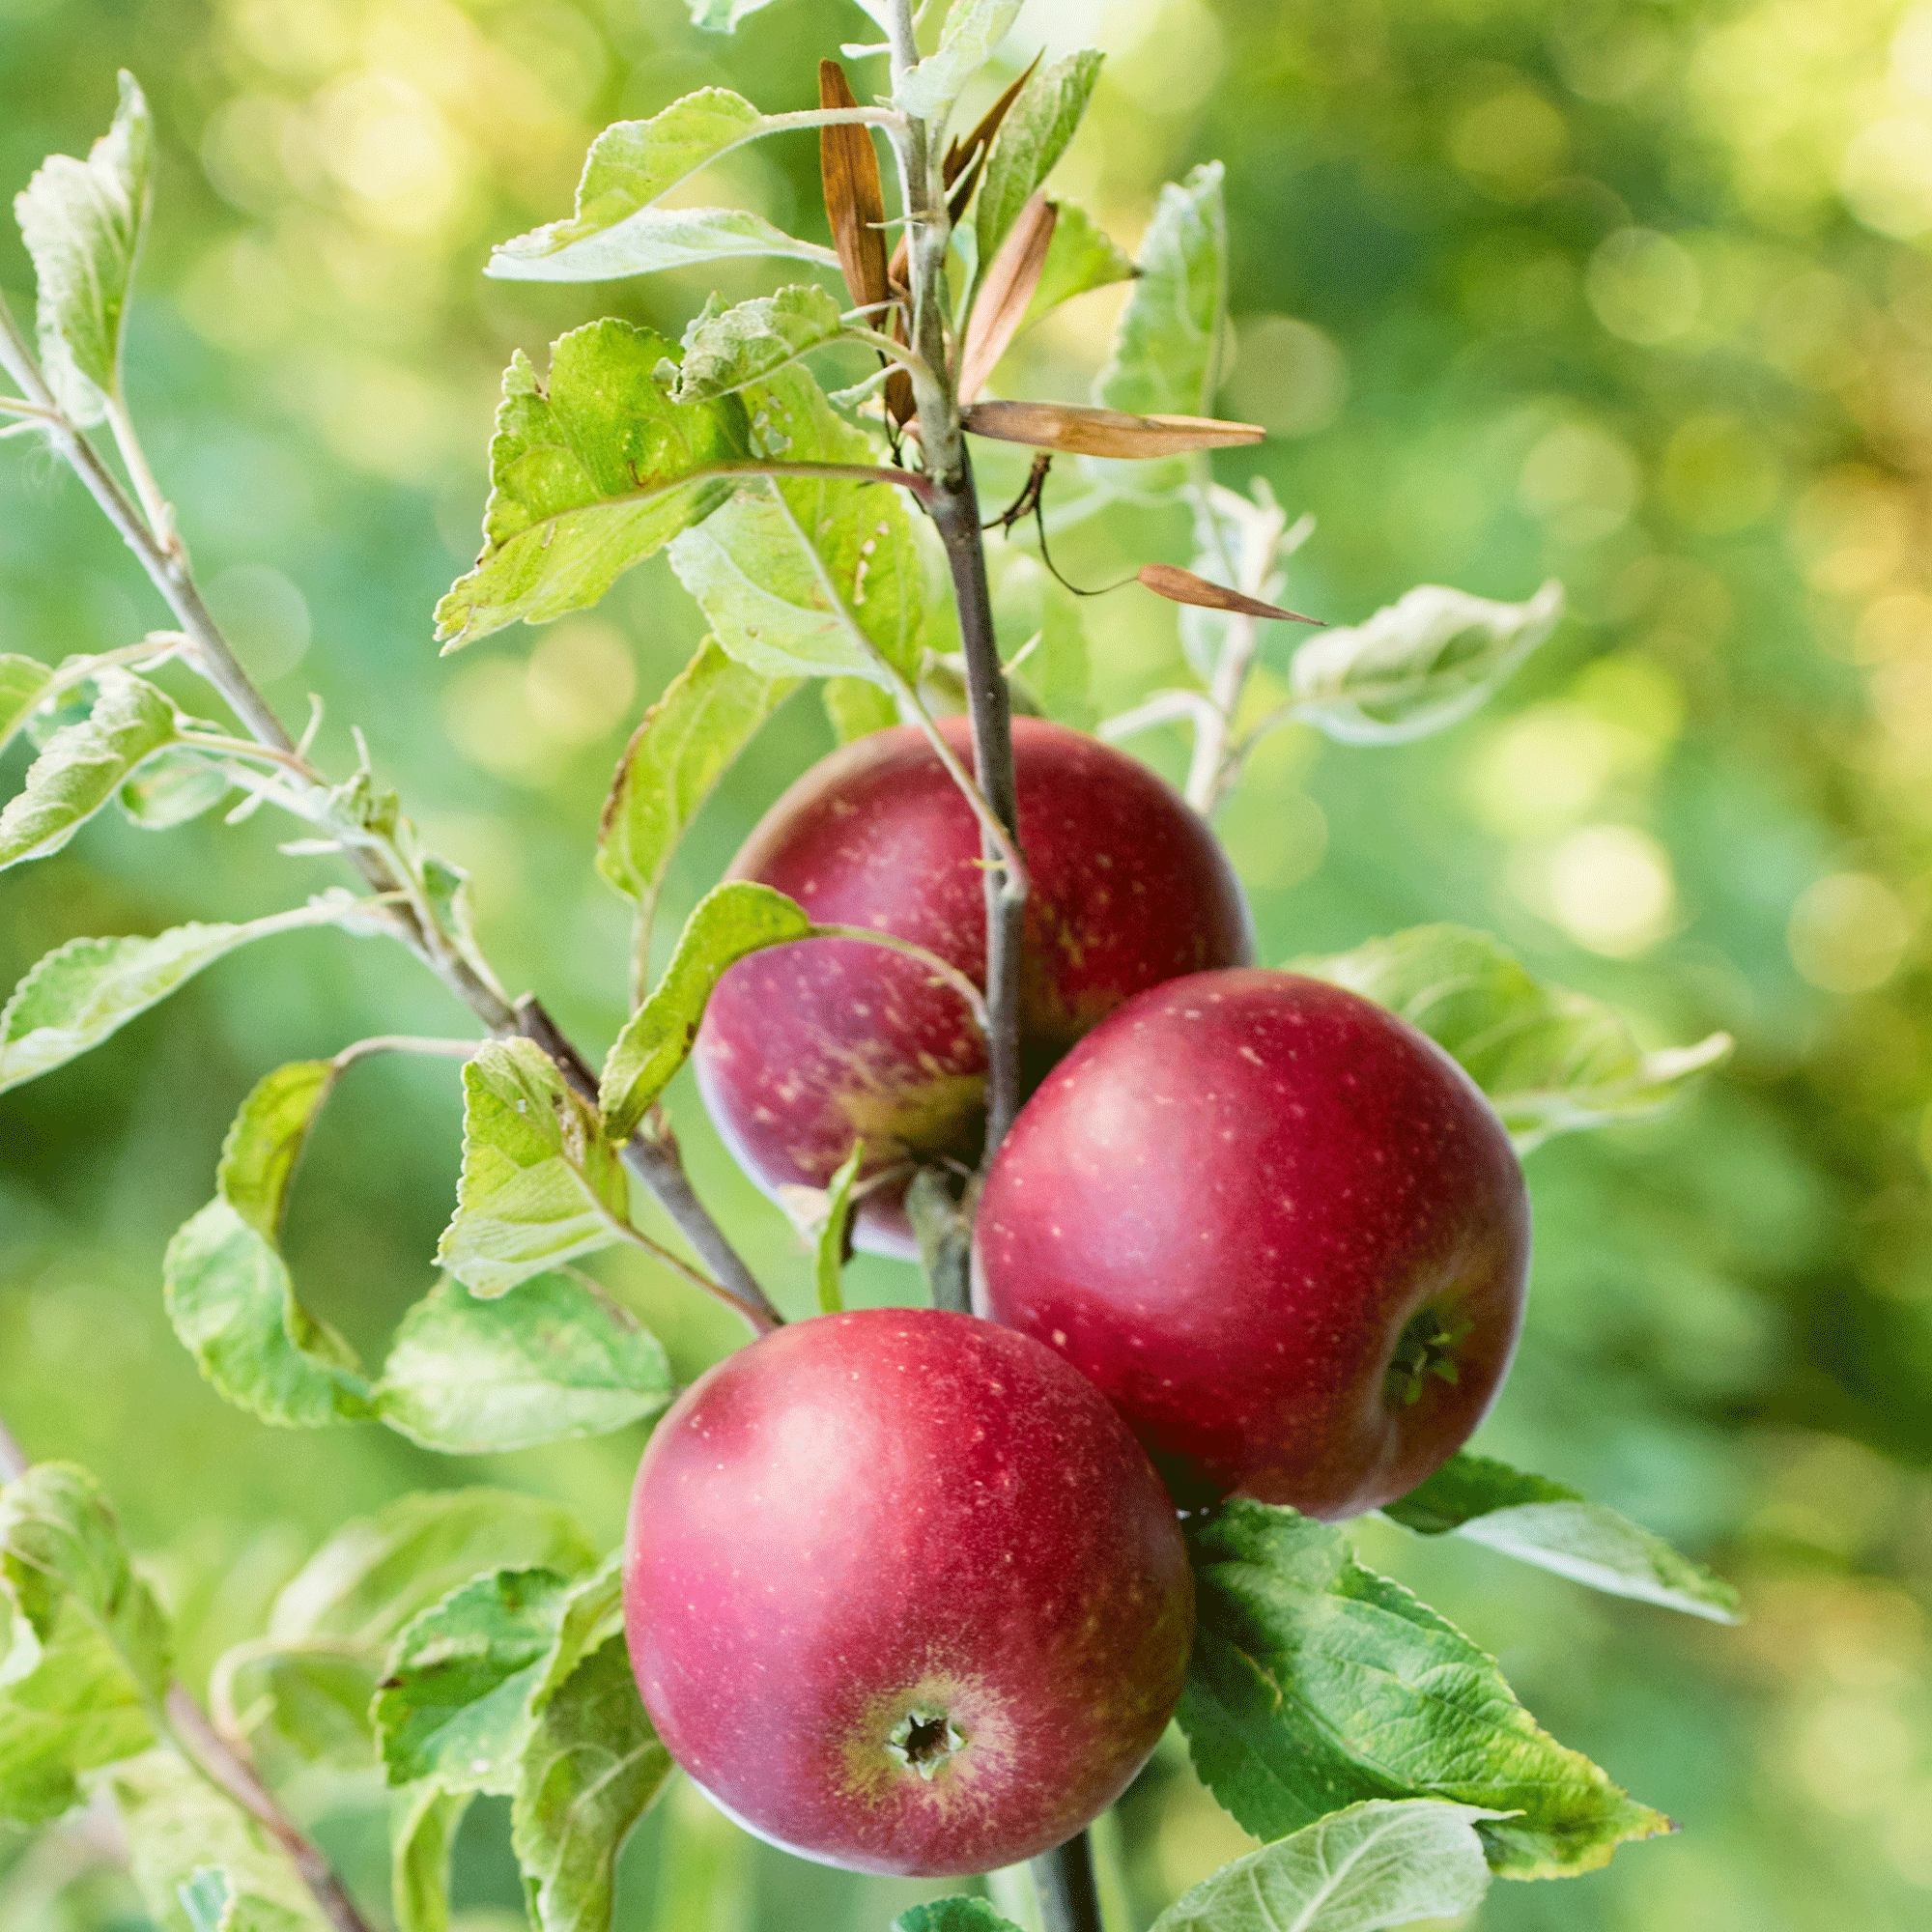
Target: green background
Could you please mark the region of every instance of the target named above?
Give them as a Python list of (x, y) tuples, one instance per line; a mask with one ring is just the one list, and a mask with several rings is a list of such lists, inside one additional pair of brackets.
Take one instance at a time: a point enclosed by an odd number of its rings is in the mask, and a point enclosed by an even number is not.
[[(1583, 1487), (1704, 1556), (1743, 1585), (1749, 1621), (1730, 1632), (1595, 1596), (1486, 1552), (1365, 1526), (1364, 1557), (1411, 1582), (1492, 1650), (1540, 1720), (1684, 1827), (1580, 1882), (1494, 1888), (1480, 1926), (1772, 1932), (1919, 1926), (1932, 1909), (1932, 1045), (1923, 930), (1931, 803), (1932, 13), (1876, 0), (1552, 4), (1546, 0), (1036, 0), (1009, 47), (1103, 45), (1110, 63), (1061, 184), (1131, 245), (1160, 182), (1203, 158), (1227, 161), (1236, 355), (1221, 404), (1276, 434), (1222, 463), (1319, 519), (1285, 593), (1294, 607), (1351, 622), (1425, 580), (1514, 600), (1561, 576), (1574, 616), (1477, 719), (1411, 750), (1351, 751), (1293, 729), (1267, 743), (1223, 823), (1270, 960), (1445, 918), (1500, 931), (1534, 966), (1625, 1007), (1655, 1044), (1733, 1031), (1736, 1061), (1667, 1121), (1553, 1144), (1530, 1157), (1539, 1254), (1522, 1356), (1477, 1446)], [(772, 264), (592, 290), (486, 282), (487, 244), (563, 213), (589, 135), (703, 83), (729, 83), (773, 111), (812, 104), (815, 57), (868, 28), (856, 7), (781, 0), (724, 42), (662, 1), (0, 0), (0, 183), (105, 128), (117, 65), (139, 73), (159, 121), (158, 210), (129, 342), (129, 394), (215, 607), (284, 715), (324, 698), (323, 754), (345, 768), (354, 722), (434, 841), (475, 872), (485, 948), (597, 1054), (623, 1017), (626, 917), (589, 867), (597, 810), (625, 733), (697, 640), (698, 619), (660, 563), (637, 571), (597, 612), (437, 658), (428, 611), (475, 549), (495, 384), (509, 353), (611, 310), (677, 331), (710, 286), (753, 294)], [(225, 1122), (260, 1072), (378, 1031), (462, 1032), (466, 1016), (402, 955), (334, 933), (301, 933), (230, 958), (91, 1056), (0, 1100), (0, 1409), (34, 1451), (93, 1465), (189, 1630), (191, 1669), (256, 1626), (266, 1597), (324, 1532), (406, 1488), (481, 1478), (565, 1496), (614, 1539), (639, 1435), (460, 1464), (370, 1428), (275, 1436), (220, 1404), (165, 1327), (157, 1264), (170, 1231), (206, 1200)], [(302, 1172), (288, 1246), (308, 1301), (372, 1354), (428, 1281), (457, 1166), (454, 1068), (380, 1059), (348, 1076)], [(106, 813), (60, 856), (0, 881), (0, 984), (66, 938), (272, 911), (331, 881), (327, 861), (280, 858), (269, 816), (149, 835)], [(135, 567), (53, 461), (15, 442), (0, 453), (0, 647), (48, 658), (127, 644), (162, 616)], [(878, 1926), (918, 1889), (853, 1881), (754, 1848), (682, 1790), (648, 1819), (626, 1861), (622, 1927)], [(1108, 1838), (1122, 1929), (1242, 1846), (1174, 1752), (1157, 1759)], [(132, 1894), (88, 1829), (0, 1851), (0, 1928), (141, 1926)], [(682, 915), (779, 788), (831, 741), (808, 695), (758, 739), (679, 857), (664, 923)], [(810, 1305), (807, 1257), (717, 1149), (687, 1083), (673, 1105), (699, 1183), (791, 1310)], [(1179, 676), (1172, 610), (1131, 592), (1087, 608), (1107, 709)], [(1043, 325), (1000, 372), (1002, 393), (1084, 398), (1116, 298), (1100, 294)], [(807, 135), (729, 156), (707, 194), (823, 236)], [(380, 1898), (383, 1821), (374, 1784), (302, 1775), (290, 1791), (358, 1885)], [(1068, 532), (1060, 562), (1092, 583), (1187, 551), (1181, 515), (1141, 510)], [(604, 1271), (663, 1333), (684, 1376), (735, 1342), (732, 1319), (622, 1260)], [(515, 1921), (500, 1809), (480, 1805), (463, 1840), (457, 1894), (473, 1927)], [(857, 1297), (913, 1298), (910, 1272), (860, 1263)], [(10, 232), (0, 282), (24, 317), (27, 263)], [(1181, 744), (1138, 743), (1172, 772)]]

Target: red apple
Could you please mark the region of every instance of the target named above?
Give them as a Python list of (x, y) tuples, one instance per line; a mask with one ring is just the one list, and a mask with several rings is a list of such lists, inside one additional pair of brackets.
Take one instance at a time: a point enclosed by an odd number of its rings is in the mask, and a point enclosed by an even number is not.
[[(768, 1191), (788, 1183), (822, 1187), (863, 1136), (868, 1175), (917, 1159), (976, 1162), (983, 1135), (984, 1041), (962, 1001), (916, 961), (862, 942), (815, 939), (755, 955), (731, 968), (713, 994), (695, 1052), (698, 1077), (711, 1116), (746, 1170)], [(1014, 721), (1019, 829), (1032, 882), (1026, 928), (1022, 1040), (1030, 1079), (1037, 1079), (1084, 1033), (1134, 993), (1185, 973), (1246, 962), (1252, 947), (1241, 887), (1206, 823), (1151, 770), (1097, 740), (1041, 720)], [(918, 943), (984, 985), (985, 915), (979, 829), (968, 805), (917, 727), (875, 732), (824, 759), (779, 799), (737, 856), (727, 876), (758, 880), (793, 896), (819, 922), (874, 928)], [(882, 1253), (914, 1255), (900, 1182), (865, 1195), (856, 1225), (860, 1243)], [(965, 719), (940, 727), (969, 769), (972, 755)]]
[(1333, 1520), (1375, 1508), (1422, 1482), (1468, 1437), (1504, 1378), (1520, 1328), (1531, 1240), (1521, 1170), (1503, 1127), (1478, 1089), (1445, 1053), (1404, 1022), (1350, 991), (1292, 974), (1246, 969), (1187, 977), (1142, 994), (1087, 1036), (1031, 1097), (995, 1159), (979, 1211), (974, 1260), (976, 1308), (1048, 1344), (1108, 1394), (1185, 1504), (1237, 1493)]
[(1145, 1455), (1093, 1385), (1028, 1338), (966, 1315), (885, 1308), (822, 1317), (779, 1329), (725, 1359), (690, 1388), (657, 1427), (639, 1468), (631, 1507), (624, 1582), (627, 1639), (642, 1700), (671, 1755), (722, 1808), (759, 1835), (800, 1855), (851, 1869), (912, 1875), (967, 1874), (1016, 1862), (1064, 1842), (1117, 1798), (1150, 1755), (1180, 1693), (1193, 1630), (1193, 1587), (1173, 1504)]

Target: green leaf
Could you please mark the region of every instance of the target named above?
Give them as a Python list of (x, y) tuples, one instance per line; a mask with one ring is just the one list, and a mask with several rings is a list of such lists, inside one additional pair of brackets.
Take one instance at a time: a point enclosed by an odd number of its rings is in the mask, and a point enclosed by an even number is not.
[(1131, 259), (1077, 204), (1056, 195), (1057, 219), (1039, 280), (1021, 324), (1022, 331), (1060, 304), (1087, 292), (1131, 278), (1135, 271)]
[(842, 676), (824, 679), (821, 689), (823, 705), (838, 741), (842, 745), (900, 723), (896, 704), (891, 693), (866, 678)]
[(567, 1085), (553, 1061), (530, 1039), (487, 1042), (464, 1067), (465, 1104), (464, 1151), (456, 1214), (439, 1243), (438, 1260), (477, 1296), (498, 1296), (530, 1277), (618, 1239), (628, 1215), (628, 1187), (617, 1146), (604, 1135), (596, 1112)]
[(970, 79), (985, 64), (1012, 25), (1023, 0), (955, 0), (949, 11), (939, 46), (911, 70), (897, 92), (897, 105), (907, 114), (941, 125)]
[(1156, 1920), (1151, 1932), (1372, 1932), (1423, 1919), (1452, 1918), (1473, 1910), (1487, 1893), (1491, 1877), (1475, 1824), (1496, 1814), (1477, 1808), (1429, 1801), (1362, 1803), (1338, 1811), (1271, 1845), (1236, 1859), (1192, 1888)]
[(109, 398), (118, 394), (125, 312), (151, 200), (153, 128), (145, 99), (130, 73), (119, 74), (120, 102), (109, 131), (93, 145), (86, 162), (65, 156), (50, 156), (14, 201), (15, 214), (38, 275), (38, 326), (43, 372), (63, 410), (81, 425), (101, 421)]
[(155, 1750), (117, 1768), (104, 1781), (122, 1819), (133, 1878), (150, 1914), (163, 1932), (199, 1932), (184, 1894), (194, 1897), (197, 1913), (216, 1894), (203, 1875), (218, 1872), (226, 1898), (216, 1924), (220, 1932), (329, 1932), (329, 1922), (284, 1851), (270, 1842), (264, 1829), (174, 1751)]
[(726, 207), (650, 208), (640, 210), (617, 225), (555, 253), (520, 255), (503, 248), (492, 257), (485, 272), (497, 278), (542, 281), (604, 281), (689, 267), (708, 261), (748, 256), (785, 257), (836, 269), (838, 260), (830, 248), (789, 235), (756, 213)]
[(597, 866), (606, 880), (639, 901), (639, 919), (648, 919), (681, 836), (716, 784), (763, 722), (796, 687), (796, 680), (765, 677), (737, 662), (709, 637), (645, 715), (620, 759), (601, 822)]
[(548, 384), (540, 383), (527, 357), (518, 352), (504, 377), (503, 397), (491, 448), (492, 490), (484, 520), (485, 546), (476, 565), (437, 606), (437, 633), (448, 651), (515, 621), (543, 622), (597, 602), (624, 570), (653, 554), (678, 531), (707, 515), (729, 494), (729, 481), (692, 473), (746, 454), (744, 412), (734, 398), (700, 407), (677, 407), (661, 389), (653, 372), (675, 353), (663, 337), (608, 318), (573, 330), (554, 343)]
[[(848, 673), (890, 684), (879, 658), (909, 678), (917, 673), (923, 649), (924, 573), (900, 494), (895, 485), (832, 478), (789, 478), (742, 493), (702, 524), (683, 531), (668, 548), (672, 569), (702, 608), (719, 642), (734, 657), (768, 677)], [(809, 374), (795, 366), (744, 392), (755, 454), (795, 461), (871, 464), (878, 454), (864, 433), (839, 419)]]
[[(1043, 183), (1064, 153), (1083, 117), (1105, 57), (1100, 52), (1088, 48), (1035, 71), (1012, 103), (995, 135), (977, 195), (975, 217), (977, 259), (981, 268), (989, 264), (1029, 198)], [(1059, 217), (1065, 222), (1068, 210), (1063, 205)], [(1121, 273), (1131, 272), (1123, 260)]]
[(469, 1792), (446, 1792), (428, 1784), (410, 1793), (391, 1822), (392, 1869), (391, 1908), (398, 1932), (449, 1932), (450, 1917), (448, 1891), (454, 1844), (473, 1795)]
[(533, 1727), (529, 1697), (545, 1673), (569, 1584), (554, 1570), (498, 1571), (464, 1586), (420, 1614), (405, 1629), (392, 1651), (372, 1713), (389, 1783), (398, 1786), (432, 1777), (446, 1788), (509, 1793), (514, 1789), (520, 1758)]
[(1493, 1660), (1404, 1588), (1357, 1564), (1342, 1532), (1286, 1510), (1236, 1501), (1189, 1529), (1197, 1588), (1197, 1644), (1178, 1715), (1203, 1780), (1248, 1833), (1272, 1840), (1357, 1800), (1430, 1797), (1518, 1815), (1480, 1824), (1491, 1866), (1515, 1878), (1569, 1875), (1604, 1864), (1618, 1844), (1674, 1829), (1665, 1817), (1632, 1801), (1594, 1765), (1542, 1732), (1512, 1694)]
[(375, 1760), (375, 1740), (368, 1714), (381, 1671), (381, 1651), (357, 1647), (345, 1639), (320, 1638), (280, 1644), (262, 1639), (239, 1645), (224, 1660), (236, 1707), (260, 1716), (298, 1758), (349, 1771), (366, 1770)]
[(407, 1495), (335, 1533), (280, 1593), (270, 1618), (269, 1636), (292, 1644), (319, 1636), (337, 1637), (379, 1655), (412, 1618), (461, 1585), (497, 1569), (547, 1568), (572, 1577), (591, 1570), (597, 1555), (573, 1517), (558, 1505), (514, 1492), (478, 1487)]
[(166, 830), (190, 821), (222, 802), (237, 782), (229, 764), (198, 750), (169, 745), (147, 759), (119, 788), (118, 803), (128, 819), (146, 830)]
[(1019, 1932), (1019, 1928), (1001, 1915), (986, 1900), (966, 1896), (951, 1896), (908, 1909), (894, 1919), (891, 1932)]
[(178, 1887), (179, 1903), (195, 1932), (220, 1932), (234, 1898), (225, 1872), (215, 1867), (202, 1867), (193, 1872), (189, 1880)]
[(134, 767), (176, 737), (180, 721), (173, 703), (158, 689), (124, 670), (106, 668), (96, 674), (97, 701), (88, 717), (56, 732), (28, 771), (22, 791), (0, 811), (0, 869), (61, 850), (88, 818), (108, 803)]
[[(1094, 403), (1133, 414), (1210, 414), (1219, 381), (1227, 299), (1227, 240), (1221, 162), (1194, 167), (1181, 183), (1164, 185), (1141, 246), (1136, 283), (1118, 322), (1111, 357), (1094, 382)], [(1189, 474), (1185, 458), (1147, 462), (1088, 460), (1110, 487), (1128, 494), (1156, 495), (1178, 488)]]
[(848, 1229), (853, 1207), (852, 1193), (866, 1151), (863, 1140), (855, 1141), (850, 1154), (834, 1174), (828, 1189), (826, 1218), (816, 1242), (815, 1272), (819, 1307), (824, 1314), (842, 1311), (841, 1273), (846, 1257)]
[(30, 1825), (56, 1816), (79, 1798), (76, 1775), (140, 1752), (152, 1742), (172, 1666), (167, 1622), (149, 1590), (133, 1574), (114, 1518), (92, 1475), (72, 1464), (51, 1463), (38, 1464), (0, 1491), (0, 1633), (9, 1640), (0, 1663), (0, 1817)]
[(0, 1092), (62, 1065), (100, 1042), (213, 961), (252, 941), (284, 931), (339, 922), (358, 904), (348, 894), (328, 894), (303, 907), (240, 924), (186, 924), (153, 937), (79, 938), (67, 943), (40, 960), (17, 984), (0, 1014)]
[(1010, 668), (1013, 681), (1037, 698), (1043, 713), (1078, 729), (1091, 729), (1098, 714), (1093, 700), (1090, 651), (1079, 599), (1027, 558), (1025, 569), (1009, 569), (1000, 601), (1003, 621), (1010, 611), (1018, 622), (1029, 624), (1034, 634), (1014, 656)]
[(1290, 969), (1338, 983), (1389, 1009), (1448, 1051), (1487, 1094), (1522, 1153), (1559, 1133), (1652, 1116), (1672, 1102), (1691, 1076), (1718, 1064), (1730, 1052), (1730, 1037), (1718, 1033), (1691, 1046), (1645, 1051), (1626, 1020), (1606, 1004), (1536, 978), (1491, 935), (1449, 924), (1411, 928), (1343, 953), (1295, 961)]
[(543, 1672), (530, 1689), (530, 1709), (541, 1716), (585, 1657), (623, 1630), (623, 1551), (618, 1549), (594, 1572), (570, 1587), (557, 1622), (554, 1642)]
[(804, 937), (810, 931), (810, 918), (793, 900), (771, 888), (751, 881), (727, 881), (707, 894), (691, 914), (665, 973), (648, 999), (628, 1021), (611, 1050), (599, 1086), (605, 1132), (615, 1144), (628, 1140), (689, 1055), (711, 992), (726, 969), (751, 952)]
[(1341, 742), (1359, 745), (1400, 744), (1448, 727), (1471, 714), (1553, 630), (1564, 610), (1563, 587), (1551, 580), (1526, 604), (1501, 604), (1439, 585), (1420, 585), (1357, 627), (1326, 629), (1298, 648), (1290, 666), (1293, 714)]
[(1426, 1536), (1452, 1532), (1609, 1594), (1644, 1601), (1722, 1623), (1739, 1622), (1741, 1604), (1734, 1588), (1651, 1532), (1569, 1487), (1486, 1458), (1459, 1453), (1424, 1484), (1384, 1507), (1383, 1514)]
[(667, 1780), (673, 1766), (639, 1701), (622, 1636), (612, 1636), (585, 1659), (552, 1698), (526, 1751), (513, 1802), (512, 1842), (523, 1871), (530, 1918), (538, 1932), (609, 1932), (615, 1862), (625, 1837)]
[(667, 1357), (656, 1338), (588, 1286), (565, 1274), (544, 1274), (524, 1282), (513, 1296), (480, 1300), (454, 1280), (444, 1280), (404, 1317), (375, 1395), (381, 1420), (423, 1446), (450, 1454), (490, 1453), (605, 1434), (662, 1410), (674, 1393)]
[(838, 300), (815, 283), (785, 286), (770, 296), (753, 298), (700, 319), (688, 333), (674, 395), (679, 403), (706, 400), (740, 390), (771, 377), (810, 351), (848, 335)]
[(57, 685), (57, 673), (53, 668), (30, 657), (12, 654), (0, 654), (0, 749), (4, 749), (14, 734)]

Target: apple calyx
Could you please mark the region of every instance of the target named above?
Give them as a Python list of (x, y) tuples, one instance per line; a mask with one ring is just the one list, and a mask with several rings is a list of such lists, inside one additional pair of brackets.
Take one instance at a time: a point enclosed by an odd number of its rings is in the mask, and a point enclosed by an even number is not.
[(886, 1748), (894, 1758), (930, 1782), (964, 1746), (967, 1740), (946, 1712), (925, 1708), (914, 1708), (906, 1713), (888, 1737)]
[(1453, 1386), (1460, 1380), (1455, 1351), (1472, 1331), (1474, 1323), (1466, 1318), (1457, 1321), (1439, 1306), (1431, 1304), (1417, 1311), (1403, 1328), (1385, 1378), (1385, 1395), (1391, 1406), (1410, 1407), (1421, 1398), (1428, 1377), (1435, 1376)]

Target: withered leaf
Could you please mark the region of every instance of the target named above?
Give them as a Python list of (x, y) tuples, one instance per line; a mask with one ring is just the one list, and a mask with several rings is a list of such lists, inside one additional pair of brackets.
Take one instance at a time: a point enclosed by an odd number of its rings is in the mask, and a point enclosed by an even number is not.
[(1178, 603), (1198, 606), (1264, 619), (1297, 622), (1325, 628), (1325, 621), (1261, 601), (1173, 565), (1155, 563), (1143, 566), (1136, 574), (1141, 584), (1161, 597)]
[[(874, 308), (889, 298), (882, 185), (876, 154), (868, 128), (857, 123), (824, 127), (820, 131), (821, 168), (826, 207), (835, 245), (855, 308)], [(820, 105), (827, 110), (858, 105), (839, 62), (826, 58), (819, 63)]]
[(1167, 457), (1194, 449), (1252, 444), (1264, 439), (1261, 426), (1198, 416), (1166, 414), (1139, 415), (1106, 409), (1059, 403), (996, 401), (973, 404), (962, 412), (964, 427), (973, 434), (1064, 452), (1127, 459)]
[(987, 270), (974, 302), (966, 331), (957, 390), (962, 403), (971, 403), (991, 374), (1023, 322), (1038, 284), (1057, 221), (1057, 207), (1037, 192), (1027, 203)]

